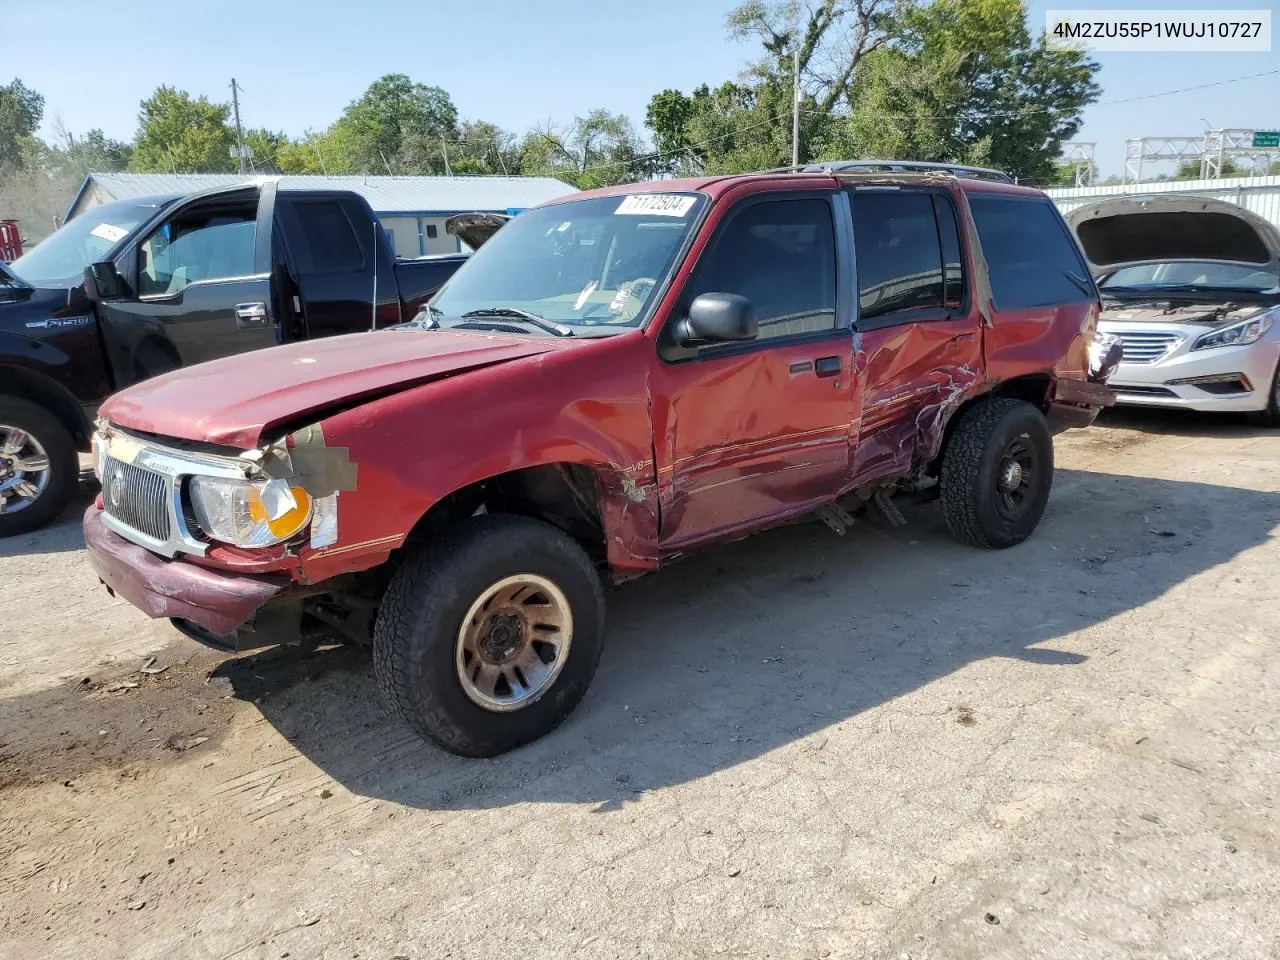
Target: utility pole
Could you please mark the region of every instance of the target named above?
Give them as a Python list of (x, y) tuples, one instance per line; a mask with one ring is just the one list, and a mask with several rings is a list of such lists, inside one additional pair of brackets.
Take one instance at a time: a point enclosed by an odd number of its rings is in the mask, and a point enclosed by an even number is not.
[(799, 142), (801, 97), (800, 76), (801, 16), (801, 5), (799, 0), (794, 0), (794, 11), (793, 72), (793, 106), (792, 129), (792, 167), (799, 167)]
[(233, 109), (235, 128), (237, 140), (237, 154), (239, 161), (239, 171), (242, 175), (247, 173), (247, 158), (241, 124), (238, 101), (238, 88), (237, 81), (232, 77), (231, 84), (233, 99)]

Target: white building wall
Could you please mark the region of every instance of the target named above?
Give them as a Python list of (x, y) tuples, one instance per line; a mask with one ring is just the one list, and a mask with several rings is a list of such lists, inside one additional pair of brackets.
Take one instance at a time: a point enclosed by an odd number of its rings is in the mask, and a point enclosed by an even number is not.
[(1280, 227), (1280, 175), (1225, 178), (1215, 180), (1163, 181), (1074, 188), (1053, 188), (1045, 191), (1064, 214), (1089, 203), (1119, 196), (1145, 196), (1164, 193), (1193, 194), (1232, 202), (1244, 207)]

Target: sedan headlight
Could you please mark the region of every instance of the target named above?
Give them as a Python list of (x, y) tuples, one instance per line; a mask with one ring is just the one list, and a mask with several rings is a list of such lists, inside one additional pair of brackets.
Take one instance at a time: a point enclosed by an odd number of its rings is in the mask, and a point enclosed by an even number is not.
[(256, 481), (196, 476), (189, 483), (190, 500), (199, 526), (213, 539), (240, 547), (265, 547), (285, 541), (305, 528), (312, 515), (312, 499), (301, 487), (291, 486), (283, 480)]
[(1195, 350), (1226, 346), (1248, 345), (1255, 342), (1269, 330), (1272, 323), (1273, 313), (1269, 312), (1200, 336), (1194, 343), (1191, 349)]

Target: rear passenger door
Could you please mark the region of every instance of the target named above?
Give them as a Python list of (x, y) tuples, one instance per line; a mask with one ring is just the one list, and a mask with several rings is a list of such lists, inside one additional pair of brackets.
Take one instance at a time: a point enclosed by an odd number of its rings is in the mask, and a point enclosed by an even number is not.
[(399, 296), (384, 231), (362, 200), (353, 194), (337, 192), (308, 192), (280, 191), (276, 197), (277, 224), (295, 290), (289, 307), (292, 317), (290, 339), (311, 338), (369, 330), (374, 326), (373, 305), (376, 264), (379, 306), (378, 328), (399, 322)]
[(978, 315), (973, 303), (960, 209), (947, 189), (868, 186), (850, 189), (858, 298), (859, 349), (856, 358), (859, 380), (860, 420), (853, 425), (853, 475), (856, 482), (907, 472), (928, 454), (930, 443), (955, 398), (981, 376), (982, 345)]

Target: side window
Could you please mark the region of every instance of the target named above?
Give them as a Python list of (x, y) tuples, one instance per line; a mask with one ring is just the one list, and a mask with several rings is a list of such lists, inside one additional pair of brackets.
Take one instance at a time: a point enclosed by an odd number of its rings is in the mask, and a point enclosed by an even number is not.
[(330, 200), (287, 200), (280, 204), (288, 236), (289, 246), (296, 259), (298, 272), (305, 275), (312, 274), (351, 272), (362, 270), (366, 264), (364, 254), (350, 219), (340, 203)]
[(814, 198), (758, 202), (745, 208), (722, 227), (708, 252), (702, 257), (687, 297), (690, 301), (699, 294), (713, 292), (738, 294), (752, 301), (759, 323), (759, 339), (763, 340), (834, 329), (836, 325), (836, 266), (834, 233), (830, 202)]
[(252, 204), (241, 207), (184, 211), (154, 230), (139, 246), (139, 296), (173, 296), (194, 282), (250, 276), (253, 272), (256, 212)]
[(999, 310), (1014, 310), (1090, 299), (1088, 274), (1075, 244), (1049, 200), (1030, 200), (1012, 197), (970, 195), (970, 203), (982, 248), (989, 267), (994, 301)]
[(944, 305), (949, 308), (958, 308), (964, 303), (967, 287), (957, 218), (955, 208), (949, 197), (934, 193), (933, 198), (941, 246), (944, 275), (944, 286), (943, 295)]
[(891, 315), (902, 322), (910, 322), (913, 313), (942, 311), (944, 304), (943, 256), (933, 198), (929, 192), (894, 191), (855, 191), (852, 198), (855, 256), (859, 288), (859, 320), (864, 321)]

